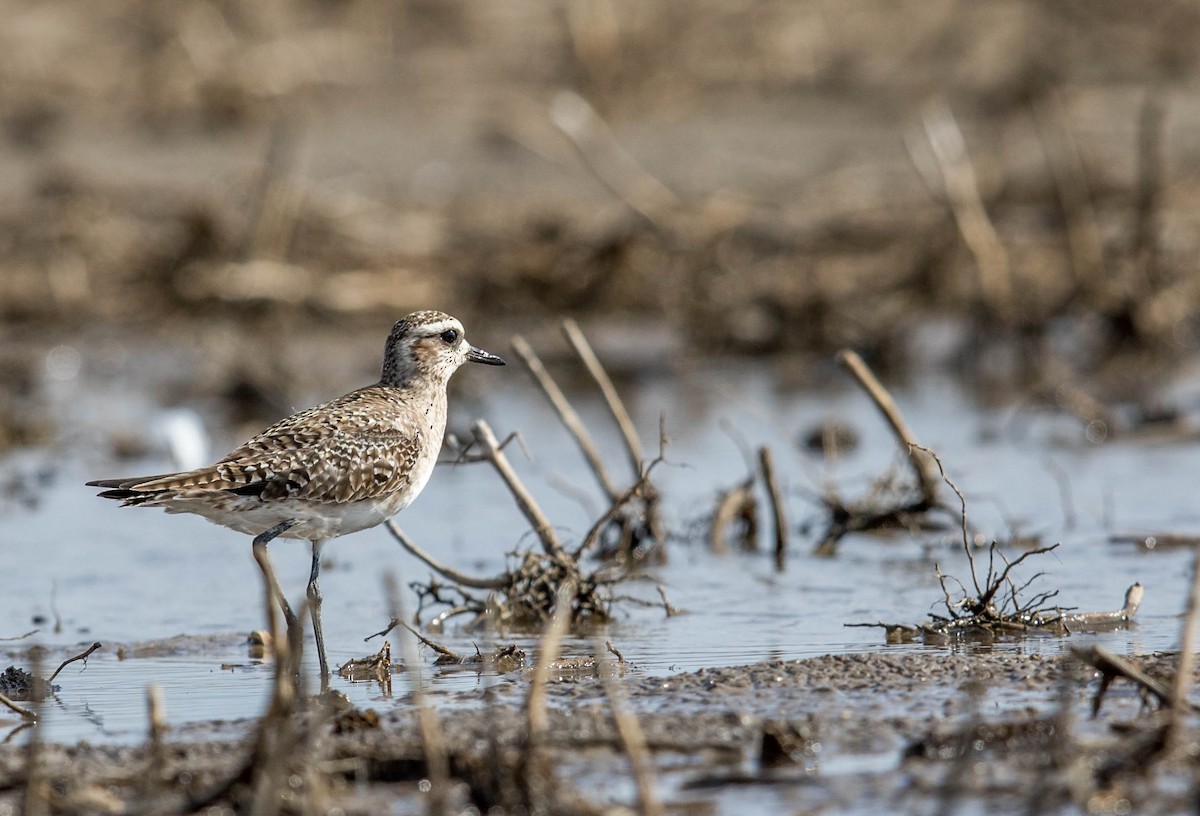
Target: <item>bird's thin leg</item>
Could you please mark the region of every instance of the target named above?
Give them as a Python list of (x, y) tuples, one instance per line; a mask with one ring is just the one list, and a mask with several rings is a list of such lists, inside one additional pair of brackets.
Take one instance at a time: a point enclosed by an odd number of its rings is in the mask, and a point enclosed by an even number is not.
[(278, 583), (274, 572), (269, 561), (266, 548), (268, 543), (292, 527), (296, 523), (294, 519), (289, 519), (273, 527), (254, 538), (252, 548), (255, 559), (263, 573), (271, 594), (280, 606), (289, 632), (293, 631), (297, 623), (297, 619), (286, 599)]
[(312, 562), (309, 582), (307, 588), (307, 596), (320, 665), (323, 689), (327, 689), (328, 685), (329, 673), (321, 622), (321, 605), (323, 598), (319, 585), (319, 576), (321, 551), (326, 541), (322, 540), (312, 540)]

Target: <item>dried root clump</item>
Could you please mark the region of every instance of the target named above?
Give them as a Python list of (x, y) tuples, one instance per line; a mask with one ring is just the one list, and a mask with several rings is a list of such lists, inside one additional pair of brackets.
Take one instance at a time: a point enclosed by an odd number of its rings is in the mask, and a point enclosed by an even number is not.
[[(952, 637), (988, 638), (1021, 636), (1034, 630), (1063, 635), (1078, 629), (1093, 630), (1126, 626), (1131, 622), (1141, 602), (1144, 592), (1140, 583), (1135, 583), (1127, 590), (1123, 607), (1115, 611), (1078, 613), (1048, 603), (1058, 595), (1058, 590), (1041, 591), (1028, 596), (1026, 592), (1044, 573), (1038, 573), (1019, 584), (1012, 578), (1014, 569), (1030, 558), (1054, 551), (1059, 545), (1030, 549), (1010, 561), (999, 550), (995, 542), (989, 547), (987, 571), (981, 581), (977, 572), (971, 537), (968, 531), (966, 500), (962, 492), (946, 474), (939, 457), (929, 448), (919, 448), (935, 465), (945, 483), (959, 499), (961, 510), (961, 544), (969, 565), (973, 593), (962, 581), (942, 573), (939, 566), (935, 565), (935, 573), (942, 587), (945, 615), (930, 613), (930, 622), (913, 625), (877, 623), (846, 625), (884, 628), (889, 641), (902, 641), (918, 639), (937, 641)], [(957, 599), (952, 597), (948, 582), (957, 583), (961, 594)]]

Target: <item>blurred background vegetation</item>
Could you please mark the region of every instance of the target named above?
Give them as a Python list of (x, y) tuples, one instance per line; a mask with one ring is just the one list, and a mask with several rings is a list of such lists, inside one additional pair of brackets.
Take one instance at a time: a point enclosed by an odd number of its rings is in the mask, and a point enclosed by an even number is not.
[(851, 344), (884, 371), (912, 364), (914, 350), (930, 350), (964, 376), (1029, 388), (1076, 376), (1109, 393), (1139, 392), (1187, 359), (1197, 343), (1200, 158), (1196, 96), (1200, 6), (1183, 1), (1137, 4), (1109, 0), (720, 0), (399, 1), (369, 0), (5, 0), (0, 46), (0, 368), (15, 387), (27, 348), (98, 325), (120, 325), (147, 339), (221, 337), (233, 349), (271, 337), (362, 331), (380, 337), (390, 322), (411, 308), (443, 307), (476, 326), (551, 326), (560, 315), (618, 327), (635, 366), (685, 351), (777, 356), (802, 366)]

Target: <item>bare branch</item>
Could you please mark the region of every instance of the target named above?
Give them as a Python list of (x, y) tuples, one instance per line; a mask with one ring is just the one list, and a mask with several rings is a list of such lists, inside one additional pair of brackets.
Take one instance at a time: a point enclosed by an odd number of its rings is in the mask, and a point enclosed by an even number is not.
[(529, 522), (541, 541), (547, 553), (555, 557), (562, 557), (564, 553), (556, 534), (544, 514), (531, 495), (520, 481), (501, 449), (497, 440), (489, 425), (484, 420), (477, 420), (472, 426), (472, 431), (477, 441), (485, 448), (481, 455), (489, 461), (501, 476), (516, 500), (519, 508)]
[(574, 439), (605, 494), (613, 501), (618, 497), (618, 490), (607, 473), (594, 442), (582, 421), (528, 342), (521, 335), (512, 337), (511, 346), (553, 407), (557, 413), (561, 422)]
[(404, 549), (448, 580), (463, 586), (479, 589), (502, 589), (511, 585), (512, 577), (508, 572), (495, 578), (478, 578), (467, 575), (440, 563), (410, 540), (404, 532), (399, 528), (394, 519), (389, 519), (386, 524), (388, 530)]
[(630, 417), (610, 378), (577, 323), (571, 319), (565, 319), (562, 324), (562, 332), (575, 351), (600, 389), (607, 405), (623, 437), (635, 479), (641, 478), (645, 457), (642, 446)]
[(926, 450), (919, 445), (891, 396), (878, 380), (858, 354), (850, 350), (843, 350), (836, 355), (839, 364), (850, 373), (871, 398), (888, 423), (902, 448), (906, 453), (917, 481), (923, 503), (930, 508), (938, 503), (936, 479), (932, 463), (927, 459), (914, 453), (914, 450)]

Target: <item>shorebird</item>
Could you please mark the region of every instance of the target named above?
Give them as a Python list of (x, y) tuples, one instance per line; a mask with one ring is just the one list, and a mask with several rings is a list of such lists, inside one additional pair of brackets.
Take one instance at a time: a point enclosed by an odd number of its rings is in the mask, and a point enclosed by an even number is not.
[(107, 489), (98, 496), (122, 501), (124, 506), (159, 507), (170, 513), (191, 513), (253, 537), (253, 552), (291, 628), (297, 621), (274, 579), (266, 557), (266, 545), (278, 536), (311, 542), (312, 560), (307, 596), (323, 679), (329, 675), (320, 617), (322, 597), (319, 586), (321, 552), (328, 540), (381, 524), (412, 503), (428, 482), (443, 442), (447, 410), (447, 382), (465, 361), (504, 366), (504, 360), (467, 343), (461, 321), (440, 311), (417, 311), (396, 322), (387, 339), (379, 382), (279, 421), (210, 466), (191, 471), (142, 477), (97, 480), (86, 484)]

